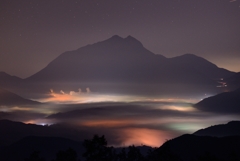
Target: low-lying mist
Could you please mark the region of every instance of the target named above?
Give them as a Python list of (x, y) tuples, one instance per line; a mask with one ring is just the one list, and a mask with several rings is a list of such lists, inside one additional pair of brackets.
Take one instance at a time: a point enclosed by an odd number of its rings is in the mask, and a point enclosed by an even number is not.
[(201, 111), (200, 111), (193, 107), (193, 104), (198, 102), (201, 98), (197, 97), (195, 98), (189, 97), (189, 99), (183, 98), (152, 97), (132, 95), (123, 95), (103, 94), (92, 92), (90, 88), (85, 88), (87, 89), (67, 92), (60, 90), (58, 93), (51, 89), (44, 97), (34, 100), (41, 102), (41, 105), (23, 106), (17, 106), (11, 107), (5, 106), (1, 106), (0, 118), (27, 123), (42, 125), (48, 125), (49, 127), (67, 129), (74, 137), (71, 139), (83, 140), (87, 138), (91, 138), (94, 134), (105, 135), (109, 142), (109, 145), (119, 146), (138, 145), (147, 145), (155, 147), (159, 146), (167, 140), (185, 133), (192, 133), (197, 130), (212, 125), (227, 122), (238, 118), (240, 116), (234, 115), (223, 115)]

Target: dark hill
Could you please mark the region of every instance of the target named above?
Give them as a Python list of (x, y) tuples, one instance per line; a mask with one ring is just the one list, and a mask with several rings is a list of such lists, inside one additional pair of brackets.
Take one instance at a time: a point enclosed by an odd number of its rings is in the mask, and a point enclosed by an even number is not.
[(200, 110), (213, 112), (224, 113), (230, 113), (239, 114), (240, 112), (240, 88), (237, 89), (237, 90), (230, 92), (225, 92), (205, 99), (194, 105), (194, 106)]
[(10, 82), (18, 82), (22, 81), (22, 79), (18, 77), (10, 75), (4, 72), (0, 72), (0, 83), (2, 84), (6, 84)]
[(1, 87), (10, 91), (14, 92), (18, 91), (15, 89), (17, 89), (21, 86), (22, 86), (24, 82), (23, 79), (20, 78), (15, 76), (10, 75), (4, 72), (0, 72), (0, 87)]
[(23, 160), (27, 158), (34, 152), (39, 152), (39, 156), (46, 159), (50, 161), (56, 157), (57, 152), (61, 151), (65, 151), (69, 149), (70, 148), (74, 150), (77, 154), (78, 158), (81, 158), (81, 156), (84, 151), (84, 149), (81, 142), (78, 142), (71, 140), (63, 138), (55, 137), (45, 137), (33, 136), (29, 136), (22, 139), (11, 145), (4, 148), (0, 151), (0, 159), (6, 161), (12, 161)]
[(201, 129), (197, 131), (194, 133), (193, 133), (194, 135), (203, 136), (214, 136), (218, 137), (229, 136), (239, 135), (240, 137), (240, 121), (232, 121), (226, 124), (215, 125), (210, 127), (204, 128), (206, 129)]
[(54, 131), (53, 131), (47, 126), (42, 126), (31, 124), (25, 124), (20, 122), (16, 122), (8, 120), (0, 120), (0, 127), (1, 131), (0, 136), (0, 145), (8, 145), (23, 138), (24, 137), (31, 135), (40, 136), (54, 136)]
[(39, 102), (26, 99), (18, 95), (1, 88), (0, 89), (0, 106), (15, 106), (32, 105), (39, 105), (42, 103), (39, 103)]
[(43, 126), (41, 125), (31, 124), (27, 124), (19, 122), (7, 120), (0, 120), (0, 147), (3, 146), (10, 145), (15, 142), (25, 137), (30, 136), (51, 137), (58, 137), (70, 139), (76, 141), (82, 141), (85, 139), (91, 138), (97, 132), (94, 132), (88, 129), (82, 128), (80, 128), (71, 124), (61, 123)]
[(62, 137), (67, 138), (74, 140), (79, 141), (84, 139), (81, 132), (73, 128), (64, 126), (59, 124), (48, 126), (44, 126), (32, 124), (26, 124), (24, 123), (7, 120), (0, 120), (0, 130), (1, 128), (0, 137), (0, 146), (9, 145), (25, 137), (30, 136), (58, 137)]
[(198, 161), (214, 161), (225, 161), (234, 160), (238, 161), (240, 158), (239, 150), (240, 148), (240, 136), (231, 136), (219, 138), (215, 137), (207, 136), (198, 136), (186, 134), (166, 142), (161, 147), (156, 150), (155, 155), (158, 156), (158, 160), (163, 160), (186, 161), (193, 161), (191, 160)]
[(240, 72), (239, 72), (237, 73), (236, 73), (232, 75), (231, 76), (224, 79), (224, 82), (226, 82), (227, 86), (231, 88), (229, 89), (233, 89), (240, 88)]
[(221, 68), (219, 68), (214, 64), (203, 58), (192, 54), (183, 54), (185, 55), (175, 57), (170, 59), (174, 64), (181, 68), (185, 68), (185, 70), (192, 70), (199, 74), (201, 73), (202, 74), (207, 77), (211, 79), (222, 78), (226, 78), (224, 77), (229, 76), (229, 71), (225, 69)]

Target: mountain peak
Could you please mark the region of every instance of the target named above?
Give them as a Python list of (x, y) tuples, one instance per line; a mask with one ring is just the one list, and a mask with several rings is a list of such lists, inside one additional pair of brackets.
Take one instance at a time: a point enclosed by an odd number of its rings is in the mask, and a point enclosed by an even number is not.
[(185, 53), (187, 54), (183, 54), (187, 56), (187, 55), (192, 56), (196, 56), (196, 55), (191, 53)]
[(206, 65), (208, 64), (208, 65), (212, 64), (211, 65), (217, 66), (216, 65), (210, 62), (204, 58), (190, 53), (187, 53), (185, 54), (171, 58), (172, 59), (186, 60), (185, 61), (184, 63), (195, 63), (193, 64), (201, 62), (202, 63)]
[(130, 35), (129, 35), (125, 38), (128, 39), (132, 39), (137, 40), (135, 38)]
[(0, 72), (0, 76), (11, 76), (5, 72), (1, 71)]
[(16, 76), (14, 76), (2, 71), (0, 71), (0, 85), (1, 83), (1, 82), (8, 83), (6, 82), (13, 81), (17, 81), (15, 80), (19, 81), (22, 80), (22, 79)]
[(194, 58), (202, 58), (194, 54), (190, 53), (185, 53), (187, 54), (183, 54), (182, 57), (188, 57), (191, 58), (189, 57)]
[(143, 46), (141, 42), (135, 38), (130, 35), (126, 37), (125, 40), (129, 43), (137, 45)]
[(130, 35), (129, 35), (124, 39), (131, 40), (132, 40), (140, 42), (139, 40), (138, 40), (134, 37)]
[(107, 41), (112, 43), (112, 42), (114, 43), (119, 42), (117, 43), (130, 44), (132, 47), (132, 45), (136, 46), (135, 45), (143, 47), (142, 43), (138, 40), (130, 35), (125, 38), (123, 38), (118, 35), (115, 35), (110, 38), (105, 41)]
[(22, 79), (16, 76), (12, 75), (11, 75), (3, 71), (0, 71), (0, 77), (13, 77), (15, 78)]
[(129, 35), (125, 38), (122, 37), (118, 35), (114, 35), (108, 39), (117, 39), (124, 40), (122, 39), (129, 40), (136, 40), (139, 41), (137, 39), (130, 35)]
[(115, 39), (122, 40), (123, 38), (118, 35), (114, 35), (109, 39)]
[[(188, 54), (175, 58), (168, 59), (161, 55), (157, 55), (146, 49), (137, 39), (130, 35), (124, 38), (117, 35), (115, 35), (105, 40), (82, 47), (77, 50), (64, 53), (58, 57), (45, 68), (27, 79), (28, 80), (34, 82), (34, 81), (39, 82), (76, 82), (80, 84), (91, 82), (98, 88), (101, 90), (100, 83), (109, 84), (111, 83), (116, 84), (116, 90), (122, 85), (135, 83), (140, 84), (150, 83), (159, 84), (159, 88), (160, 90), (161, 85), (166, 83), (170, 84), (175, 83), (181, 84), (182, 83), (203, 84), (209, 84), (215, 89), (215, 83), (214, 78), (222, 78), (225, 73), (220, 70), (209, 62), (197, 59), (198, 57), (192, 54)], [(230, 73), (226, 71), (227, 74)], [(173, 88), (172, 86), (168, 88)]]
[(40, 105), (40, 103), (38, 102), (27, 99), (24, 98), (16, 94), (1, 88), (0, 89), (0, 106), (14, 106), (18, 105), (16, 106), (23, 105)]

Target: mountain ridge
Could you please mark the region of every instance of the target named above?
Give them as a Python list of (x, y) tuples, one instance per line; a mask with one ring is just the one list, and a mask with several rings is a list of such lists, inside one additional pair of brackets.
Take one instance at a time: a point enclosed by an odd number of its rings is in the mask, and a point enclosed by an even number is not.
[(202, 136), (210, 136), (217, 137), (232, 136), (239, 135), (240, 137), (240, 121), (231, 121), (226, 124), (221, 124), (215, 125), (202, 129), (199, 130), (193, 133), (193, 135)]
[(35, 101), (31, 101), (33, 100), (26, 99), (14, 93), (10, 92), (9, 91), (2, 88), (0, 88), (0, 106), (14, 106), (31, 105), (39, 105), (42, 103)]
[(240, 88), (237, 89), (233, 91), (220, 93), (214, 96), (209, 97), (204, 99), (196, 104), (194, 106), (200, 110), (213, 112), (220, 113), (230, 113), (235, 114), (240, 113)]
[(163, 159), (170, 159), (178, 161), (190, 161), (194, 160), (198, 161), (207, 160), (225, 161), (230, 160), (236, 160), (236, 161), (240, 159), (240, 155), (237, 152), (240, 147), (240, 136), (227, 136), (219, 138), (218, 137), (206, 136), (198, 136), (190, 134), (185, 134), (183, 135), (175, 138), (168, 141), (156, 150), (156, 155)]
[[(224, 71), (205, 59), (191, 55), (190, 60), (188, 55), (186, 55), (174, 58), (167, 58), (161, 55), (155, 54), (144, 48), (141, 42), (131, 36), (124, 38), (115, 35), (109, 39), (90, 45), (85, 46), (73, 51), (69, 51), (62, 54), (51, 62), (44, 68), (30, 77), (26, 78), (27, 81), (69, 81), (92, 82), (136, 82), (152, 82), (158, 83), (175, 82), (179, 82), (206, 83), (214, 82), (215, 77), (222, 77), (231, 76), (232, 72), (225, 70)], [(195, 70), (190, 66), (198, 64), (200, 60), (206, 64), (200, 67), (206, 66), (207, 63), (212, 69), (211, 73), (218, 73), (211, 75), (205, 67), (204, 70)], [(179, 58), (187, 59), (183, 63), (179, 62)], [(195, 63), (190, 64), (193, 58), (196, 59)], [(62, 74), (57, 74), (60, 70)], [(188, 63), (184, 63), (189, 60), (191, 61)], [(180, 72), (182, 76), (178, 75)], [(184, 64), (184, 66), (180, 65)]]
[(26, 89), (30, 89), (36, 93), (40, 93), (49, 91), (49, 89), (64, 90), (69, 91), (80, 88), (91, 88), (98, 92), (108, 93), (113, 91), (117, 93), (138, 94), (172, 94), (213, 93), (213, 94), (221, 92), (223, 90), (216, 88), (219, 79), (229, 77), (236, 73), (218, 67), (214, 64), (203, 58), (192, 54), (185, 54), (181, 56), (171, 58), (167, 58), (163, 55), (155, 54), (144, 47), (142, 43), (132, 36), (128, 36), (125, 38), (115, 35), (110, 38), (93, 44), (87, 45), (72, 51), (68, 51), (63, 53), (49, 63), (46, 67), (32, 75), (24, 79), (22, 83), (12, 83), (5, 88), (13, 92), (22, 93), (11, 89), (11, 88), (16, 86), (16, 89), (23, 89), (23, 93), (27, 93), (26, 96), (29, 97)]

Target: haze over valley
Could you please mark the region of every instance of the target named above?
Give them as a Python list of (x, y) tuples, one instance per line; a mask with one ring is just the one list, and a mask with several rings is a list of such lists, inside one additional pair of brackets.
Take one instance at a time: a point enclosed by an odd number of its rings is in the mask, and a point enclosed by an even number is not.
[(225, 91), (231, 91), (239, 85), (238, 82), (229, 83), (224, 80), (233, 79), (237, 79), (237, 73), (220, 68), (205, 59), (191, 54), (170, 58), (155, 54), (149, 51), (137, 40), (130, 36), (123, 38), (116, 35), (106, 40), (90, 45), (85, 46), (73, 51), (65, 52), (55, 59), (44, 68), (35, 74), (25, 79), (14, 77), (2, 72), (1, 77), (1, 100), (1, 119), (5, 119), (40, 125), (46, 125), (66, 128), (66, 126), (73, 130), (77, 130), (80, 136), (74, 137), (77, 140), (83, 140), (97, 133), (103, 134), (109, 138), (109, 144), (116, 146), (140, 145), (142, 144), (150, 146), (157, 147), (167, 140), (185, 133), (190, 133), (210, 125), (221, 123), (239, 119), (239, 109), (236, 107), (233, 114), (229, 108), (225, 113), (220, 113), (211, 109), (218, 106), (211, 106), (205, 109), (199, 108), (198, 104), (193, 105), (203, 99)]
[(209, 1), (189, 0), (169, 0), (165, 1), (155, 0), (142, 1), (138, 0), (123, 0), (119, 1), (105, 0), (90, 0), (86, 1), (74, 0), (54, 0), (48, 1), (36, 0), (14, 1), (0, 0), (0, 149), (0, 160), (9, 161), (29, 161), (33, 160), (50, 161), (68, 160), (105, 161), (151, 161), (166, 160), (183, 161), (215, 160), (220, 161), (239, 160), (240, 136), (239, 122), (240, 114), (240, 0), (213, 0)]

